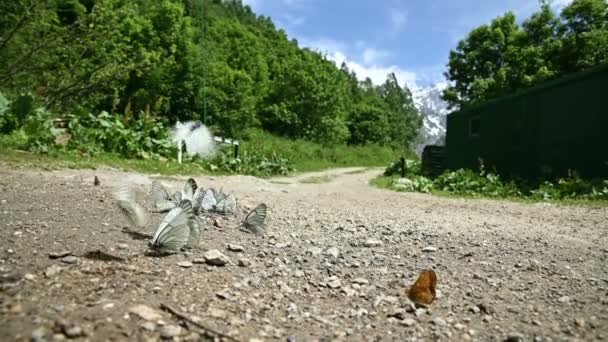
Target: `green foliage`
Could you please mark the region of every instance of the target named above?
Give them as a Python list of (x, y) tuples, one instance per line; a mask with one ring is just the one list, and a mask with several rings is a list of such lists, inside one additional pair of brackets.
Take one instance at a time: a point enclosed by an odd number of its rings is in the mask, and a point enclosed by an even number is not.
[[(421, 168), (422, 166), (420, 160), (414, 159), (405, 159), (406, 166), (406, 176), (411, 176), (420, 175), (422, 170)], [(401, 175), (401, 169), (402, 165), (400, 160), (397, 160), (386, 168), (384, 172), (384, 176), (388, 176)]]
[[(31, 94), (35, 104), (58, 113), (71, 113), (81, 108), (86, 113), (120, 113), (122, 118), (81, 119), (83, 127), (101, 125), (103, 120), (112, 121), (106, 131), (85, 132), (80, 149), (111, 151), (125, 156), (140, 154), (156, 142), (144, 142), (149, 146), (137, 147), (130, 143), (144, 141), (144, 136), (131, 136), (127, 128), (135, 124), (137, 118), (146, 117), (146, 126), (156, 118), (164, 122), (193, 119), (205, 121), (217, 134), (241, 139), (249, 128), (262, 128), (280, 136), (311, 141), (325, 145), (349, 143), (355, 145), (374, 144), (407, 150), (421, 123), (407, 88), (398, 84), (394, 75), (388, 75), (386, 84), (380, 86), (358, 81), (353, 71), (338, 68), (322, 54), (298, 47), (297, 41), (290, 41), (284, 31), (276, 29), (270, 19), (257, 15), (240, 1), (219, 1), (165, 0), (153, 2), (110, 0), (91, 1), (79, 0), (42, 1), (34, 0), (16, 0), (0, 3), (0, 61), (0, 90), (12, 94)], [(0, 122), (4, 133), (20, 126), (29, 110), (12, 110), (9, 116), (2, 114)], [(101, 142), (94, 142), (95, 134), (101, 134)], [(146, 127), (133, 129), (146, 133)], [(76, 125), (73, 129), (86, 129)]]
[(549, 1), (540, 0), (541, 8), (519, 26), (513, 13), (508, 13), (495, 19), (488, 25), (483, 25), (472, 30), (450, 53), (446, 77), (452, 84), (444, 91), (443, 98), (453, 107), (460, 107), (500, 96), (568, 73), (580, 71), (604, 63), (608, 63), (608, 3), (604, 0), (575, 0), (565, 7), (559, 16), (554, 13)]
[(435, 179), (430, 179), (421, 175), (419, 163), (414, 162), (410, 169), (409, 164), (407, 178), (394, 178), (399, 172), (399, 163), (392, 164), (386, 169), (384, 176), (372, 181), (374, 185), (399, 191), (404, 191), (430, 193), (445, 193), (453, 195), (469, 197), (512, 198), (520, 198), (536, 200), (596, 200), (608, 201), (608, 180), (585, 180), (575, 177), (559, 179), (554, 182), (546, 181), (539, 184), (531, 184), (525, 181), (515, 179), (508, 181), (503, 180), (496, 174), (484, 170), (483, 165), (478, 173), (471, 170), (461, 169), (453, 171), (447, 171)]
[(212, 169), (218, 168), (229, 173), (238, 174), (249, 174), (259, 176), (286, 175), (295, 170), (288, 159), (276, 153), (265, 155), (258, 153), (252, 153), (244, 152), (237, 158), (232, 158), (225, 154), (221, 154), (218, 159), (210, 163)]

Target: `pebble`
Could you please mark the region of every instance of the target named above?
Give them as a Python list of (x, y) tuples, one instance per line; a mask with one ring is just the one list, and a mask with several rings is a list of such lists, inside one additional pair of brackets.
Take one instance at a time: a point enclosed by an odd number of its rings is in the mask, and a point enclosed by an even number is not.
[(356, 278), (351, 281), (351, 282), (355, 284), (361, 285), (365, 285), (369, 284), (369, 281), (367, 279), (363, 278)]
[(189, 261), (181, 261), (176, 264), (180, 267), (186, 268), (189, 268), (193, 266), (193, 263)]
[(155, 331), (156, 327), (156, 324), (153, 322), (148, 321), (146, 322), (145, 322), (140, 325), (142, 329), (146, 330), (147, 331), (151, 332)]
[(558, 301), (561, 303), (566, 303), (570, 302), (570, 297), (568, 296), (563, 296), (558, 299)]
[(206, 263), (210, 265), (217, 266), (224, 266), (229, 263), (230, 263), (230, 259), (219, 251), (214, 249), (215, 250), (210, 250), (204, 253), (203, 258), (204, 258)]
[(484, 315), (482, 319), (482, 321), (487, 323), (491, 321), (492, 320), (492, 316), (488, 315)]
[(48, 278), (54, 277), (55, 276), (60, 273), (63, 269), (63, 268), (57, 265), (51, 265), (45, 270), (44, 275)]
[(422, 252), (429, 253), (438, 251), (437, 250), (437, 248), (432, 246), (427, 246), (422, 249)]
[(521, 333), (513, 332), (514, 333), (509, 333), (505, 339), (504, 338), (504, 342), (522, 342), (525, 340), (524, 337)]
[(465, 326), (464, 325), (460, 323), (456, 323), (454, 326), (455, 329), (459, 331), (461, 331), (465, 329)]
[(162, 338), (171, 339), (180, 335), (182, 331), (182, 327), (175, 325), (164, 325), (160, 330), (160, 335)]
[(318, 247), (312, 247), (305, 251), (307, 255), (316, 256), (320, 255), (322, 253), (322, 249)]
[(49, 257), (49, 258), (54, 259), (62, 258), (67, 256), (71, 254), (72, 253), (68, 250), (63, 250), (61, 251), (48, 253)]
[(246, 258), (239, 258), (238, 261), (238, 266), (245, 267), (249, 267), (252, 263), (250, 259)]
[(437, 317), (432, 320), (432, 323), (437, 326), (447, 326), (447, 323), (443, 318)]
[(46, 334), (46, 329), (43, 327), (39, 327), (32, 331), (31, 336), (32, 341), (36, 342), (40, 341), (44, 341), (43, 340)]
[(80, 326), (76, 325), (65, 325), (63, 329), (64, 334), (69, 338), (74, 338), (79, 337), (84, 335), (84, 332)]
[(415, 325), (416, 323), (417, 322), (413, 319), (411, 318), (407, 318), (401, 321), (400, 320), (400, 324), (407, 327), (411, 327)]
[(129, 245), (125, 243), (119, 243), (118, 245), (117, 243), (117, 247), (118, 249), (122, 249), (124, 250), (129, 248)]
[(154, 321), (162, 319), (162, 316), (159, 311), (156, 310), (146, 305), (141, 304), (131, 307), (128, 311), (128, 312), (136, 315), (145, 320), (150, 321)]
[(374, 247), (378, 247), (383, 245), (383, 242), (379, 240), (375, 239), (367, 239), (367, 240), (363, 242), (363, 246), (369, 248)]
[(71, 255), (61, 258), (61, 262), (68, 264), (74, 264), (78, 263), (78, 257)]
[(294, 277), (299, 278), (301, 278), (305, 276), (305, 275), (304, 271), (300, 270), (296, 270), (294, 273)]
[(227, 245), (227, 249), (230, 251), (235, 252), (243, 252), (244, 250), (244, 248), (242, 246), (237, 244), (230, 243)]
[(340, 252), (338, 248), (336, 247), (330, 247), (325, 253), (326, 255), (331, 256), (334, 258), (338, 258), (340, 254)]

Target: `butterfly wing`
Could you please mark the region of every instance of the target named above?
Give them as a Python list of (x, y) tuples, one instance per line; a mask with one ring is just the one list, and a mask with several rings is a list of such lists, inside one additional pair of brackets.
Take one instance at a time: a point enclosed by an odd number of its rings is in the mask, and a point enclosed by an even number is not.
[(219, 203), (219, 202), (224, 200), (227, 196), (221, 190), (217, 191), (214, 189), (213, 188), (213, 192), (216, 202)]
[(194, 215), (192, 209), (191, 201), (183, 200), (179, 206), (173, 209), (168, 213), (159, 226), (150, 243), (151, 247), (162, 252), (175, 252), (186, 245), (190, 238), (190, 222), (194, 220)]
[(136, 202), (136, 196), (134, 192), (130, 190), (123, 190), (116, 194), (117, 203), (122, 212), (126, 215), (130, 223), (135, 226), (142, 227), (145, 225), (146, 219), (145, 212), (143, 208)]
[(230, 194), (225, 198), (223, 199), (221, 203), (218, 203), (218, 211), (225, 215), (232, 214), (236, 214), (237, 210), (237, 201), (236, 197), (232, 194)]
[(427, 305), (431, 304), (435, 300), (436, 294), (436, 288), (437, 278), (435, 272), (432, 270), (424, 270), (419, 276), (416, 281), (411, 287), (408, 291), (408, 297), (414, 302), (418, 304), (422, 304)]
[(208, 189), (205, 193), (202, 200), (201, 204), (201, 208), (206, 211), (209, 211), (214, 209), (214, 207), (217, 203), (216, 199), (214, 195), (214, 190), (212, 189)]
[(152, 182), (152, 196), (156, 209), (161, 212), (165, 212), (170, 210), (176, 207), (176, 203), (172, 201), (166, 188), (162, 186), (160, 182), (156, 180)]
[(266, 228), (265, 224), (265, 220), (267, 215), (267, 207), (265, 203), (261, 203), (248, 214), (243, 222), (243, 226), (248, 230), (256, 234), (263, 234)]
[(184, 188), (182, 192), (182, 199), (187, 199), (191, 201), (193, 200), (194, 194), (196, 192), (197, 188), (198, 187), (196, 182), (193, 178), (189, 178), (184, 186)]
[(195, 192), (192, 200), (193, 210), (195, 214), (199, 214), (201, 209), (202, 203), (205, 193), (205, 189), (200, 187), (198, 187)]
[(200, 238), (201, 232), (201, 228), (198, 221), (195, 220), (197, 219), (194, 219), (190, 220), (188, 225), (190, 230), (190, 233), (189, 238), (187, 244), (188, 247), (195, 247), (198, 245)]

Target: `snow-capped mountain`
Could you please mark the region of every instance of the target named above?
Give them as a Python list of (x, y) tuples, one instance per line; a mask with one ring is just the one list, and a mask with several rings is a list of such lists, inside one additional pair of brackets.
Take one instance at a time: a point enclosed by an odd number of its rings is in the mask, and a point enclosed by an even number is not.
[(446, 83), (440, 83), (429, 87), (413, 89), (412, 94), (413, 100), (415, 105), (421, 113), (423, 117), (423, 126), (421, 127), (419, 141), (415, 147), (416, 153), (420, 156), (425, 145), (445, 145), (445, 140), (447, 115), (449, 112), (447, 103), (441, 99), (441, 92), (446, 88)]

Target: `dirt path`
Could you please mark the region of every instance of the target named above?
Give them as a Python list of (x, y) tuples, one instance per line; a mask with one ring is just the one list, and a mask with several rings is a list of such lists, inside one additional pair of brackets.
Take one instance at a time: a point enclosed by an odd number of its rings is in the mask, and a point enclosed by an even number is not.
[[(245, 176), (195, 178), (200, 186), (221, 188), (236, 193), (244, 209), (265, 201), (271, 209), (267, 236), (259, 237), (239, 232), (237, 218), (201, 217), (206, 226), (199, 250), (160, 258), (143, 254), (148, 250), (142, 235), (123, 232), (128, 223), (113, 203), (113, 192), (126, 186), (135, 187), (143, 200), (153, 177), (111, 170), (14, 171), (0, 165), (0, 335), (9, 340), (76, 338), (92, 340), (155, 340), (165, 338), (180, 340), (208, 339), (208, 334), (159, 309), (162, 302), (214, 329), (244, 341), (254, 338), (262, 340), (482, 340), (599, 340), (608, 338), (608, 209), (482, 200), (447, 199), (421, 194), (392, 192), (370, 187), (367, 182), (381, 171), (361, 169), (345, 169), (266, 180)], [(433, 268), (438, 276), (438, 299), (428, 308), (415, 308), (403, 293), (424, 268)], [(216, 248), (232, 261), (222, 268), (201, 263), (204, 252)], [(150, 225), (140, 233), (152, 233), (163, 216), (150, 214)], [(164, 182), (176, 188), (187, 178), (162, 178)], [(229, 251), (228, 244), (240, 245), (244, 251)], [(99, 187), (92, 186), (95, 174), (102, 181)], [(305, 183), (310, 177), (322, 183)]]

